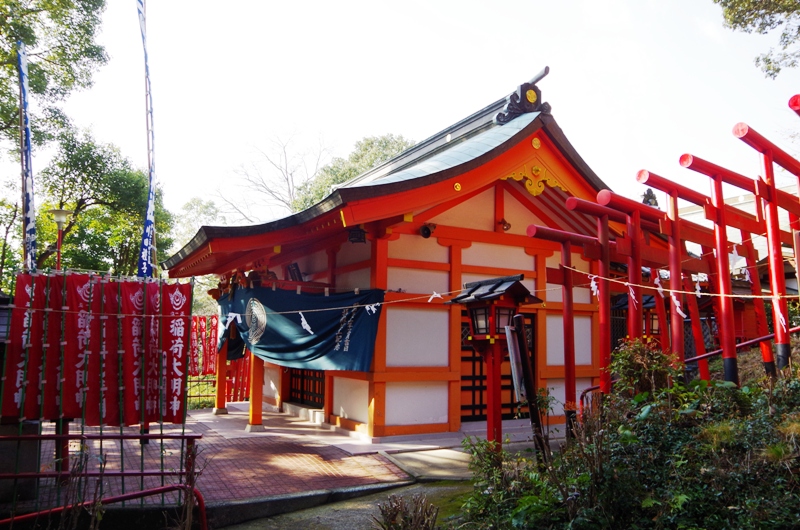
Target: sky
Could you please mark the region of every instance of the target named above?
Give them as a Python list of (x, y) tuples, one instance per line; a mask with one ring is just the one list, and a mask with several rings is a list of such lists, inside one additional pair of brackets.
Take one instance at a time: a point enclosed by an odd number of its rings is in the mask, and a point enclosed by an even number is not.
[[(788, 109), (787, 100), (800, 90), (800, 70), (786, 70), (775, 80), (767, 79), (754, 64), (754, 57), (777, 44), (778, 33), (761, 37), (724, 29), (721, 8), (709, 0), (439, 1), (322, 1), (284, 2), (257, 0), (149, 0), (147, 7), (147, 31), (154, 110), (156, 171), (169, 209), (177, 212), (192, 197), (214, 199), (218, 191), (248, 200), (234, 185), (241, 167), (264, 166), (259, 149), (268, 151), (271, 139), (291, 139), (298, 152), (309, 152), (321, 143), (334, 156), (346, 156), (361, 137), (391, 133), (420, 141), (506, 95), (549, 65), (551, 73), (538, 84), (555, 118), (575, 148), (605, 183), (618, 193), (637, 199), (646, 189), (635, 181), (637, 170), (646, 169), (708, 193), (708, 179), (678, 166), (678, 156), (688, 152), (752, 177), (759, 172), (758, 154), (730, 134), (735, 123), (744, 122), (790, 151), (800, 151), (788, 138), (800, 125), (800, 118)], [(100, 37), (111, 61), (96, 73), (94, 86), (69, 98), (66, 110), (79, 126), (90, 128), (97, 140), (117, 145), (138, 167), (147, 167), (143, 56), (135, 0), (109, 0)], [(286, 212), (265, 208), (261, 220), (284, 216)], [(33, 159), (34, 172), (47, 162)]]

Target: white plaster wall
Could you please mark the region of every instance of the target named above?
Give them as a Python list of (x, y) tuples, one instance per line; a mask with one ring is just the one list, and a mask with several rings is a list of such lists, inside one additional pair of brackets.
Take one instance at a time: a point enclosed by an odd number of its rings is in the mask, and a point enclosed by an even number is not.
[[(590, 281), (588, 277), (578, 276), (582, 279), (575, 281), (576, 286), (573, 287), (573, 303), (592, 303), (591, 289), (583, 287), (576, 287), (582, 283), (588, 285)], [(561, 286), (557, 284), (549, 284), (548, 282), (547, 287), (546, 297), (538, 296), (541, 298), (551, 302), (562, 302), (563, 298)], [(572, 267), (581, 271), (590, 272), (589, 262), (581, 258), (581, 255), (577, 253), (572, 253), (571, 257), (572, 261)], [(561, 255), (559, 250), (556, 253), (546, 258), (547, 267), (556, 269), (560, 268), (561, 260)]]
[(506, 190), (504, 193), (504, 200), (505, 220), (511, 224), (511, 229), (506, 233), (517, 235), (521, 235), (526, 236), (527, 227), (532, 224), (541, 225), (546, 225), (546, 223), (535, 215)]
[(454, 207), (431, 219), (430, 222), (438, 225), (455, 226), (466, 228), (489, 231), (494, 231), (494, 189), (488, 189), (469, 200)]
[(390, 240), (388, 244), (388, 258), (407, 259), (440, 263), (449, 263), (449, 248), (439, 245), (435, 237), (426, 239), (416, 235), (401, 234), (397, 240)]
[[(576, 315), (573, 319), (574, 324), (575, 350), (575, 365), (592, 365), (592, 334), (591, 317), (587, 315)], [(562, 366), (564, 362), (564, 344), (563, 321), (562, 315), (547, 315), (546, 319), (547, 333), (547, 366)]]
[(363, 423), (367, 423), (369, 419), (369, 383), (366, 381), (349, 379), (338, 377), (333, 377), (333, 404), (332, 413), (343, 418)]
[(318, 251), (298, 259), (297, 262), (303, 275), (310, 275), (314, 273), (325, 271), (327, 270), (328, 261), (327, 252), (323, 250), (322, 251)]
[(575, 347), (576, 365), (592, 365), (592, 320), (590, 315), (579, 315), (574, 317), (575, 339)]
[(462, 264), (513, 269), (520, 269), (526, 271), (531, 271), (535, 270), (535, 258), (525, 253), (523, 248), (499, 245), (475, 242), (469, 247), (462, 250)]
[[(493, 275), (488, 275), (467, 273), (462, 273), (462, 284), (485, 280), (497, 277)], [(524, 278), (521, 283), (532, 293), (538, 297), (542, 298), (539, 294), (534, 292), (535, 290), (535, 283), (534, 279)]]
[(282, 367), (268, 363), (264, 363), (264, 374), (263, 397), (277, 398), (279, 394), (280, 378)]
[[(546, 385), (549, 390), (550, 394), (555, 400), (552, 405), (553, 405), (552, 415), (561, 415), (564, 413), (565, 395), (565, 384), (563, 379), (546, 379)], [(589, 378), (576, 378), (576, 396), (577, 406), (580, 406), (580, 395), (583, 390), (592, 386), (592, 380)]]
[(434, 382), (391, 382), (386, 384), (386, 393), (385, 416), (387, 425), (410, 425), (448, 423), (448, 383), (441, 381)]
[(404, 308), (393, 305), (388, 305), (383, 308), (386, 314), (387, 322), (387, 366), (393, 367), (404, 366), (448, 366), (449, 339), (448, 335), (449, 321), (449, 309), (443, 308), (422, 309), (418, 308)]
[(396, 290), (401, 289), (405, 292), (410, 293), (431, 293), (434, 291), (441, 293), (449, 291), (449, 273), (445, 271), (439, 271), (412, 269), (393, 267), (389, 267), (387, 274), (387, 286), (389, 290)]
[(371, 247), (372, 243), (369, 240), (365, 243), (353, 243), (347, 242), (343, 243), (339, 251), (336, 256), (336, 266), (343, 266), (367, 260), (371, 258)]
[(336, 274), (336, 285), (337, 291), (359, 288), (360, 289), (368, 289), (370, 286), (370, 268), (366, 268), (351, 272)]

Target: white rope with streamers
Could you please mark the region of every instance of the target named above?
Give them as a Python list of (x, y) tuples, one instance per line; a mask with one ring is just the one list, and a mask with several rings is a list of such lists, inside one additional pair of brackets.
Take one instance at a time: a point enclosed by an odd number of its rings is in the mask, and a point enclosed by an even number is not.
[(676, 294), (671, 294), (671, 298), (676, 309), (676, 312), (683, 318), (687, 318), (687, 314), (683, 312), (681, 308), (681, 304)]
[(232, 322), (234, 321), (235, 319), (237, 323), (241, 323), (241, 314), (231, 312), (227, 314), (227, 319), (225, 325), (226, 330)]
[(664, 289), (661, 283), (660, 272), (661, 271), (657, 271), (657, 273), (654, 279), (654, 283), (657, 287), (658, 292), (662, 299), (665, 298)]
[(778, 318), (781, 325), (785, 333), (787, 330), (787, 323), (782, 310), (781, 310), (779, 305), (780, 301), (779, 298), (773, 298), (772, 303), (773, 301), (773, 307), (777, 309)]
[(313, 335), (314, 333), (312, 330), (310, 325), (305, 318), (302, 312), (298, 312), (301, 320), (301, 325), (304, 330), (306, 330), (309, 334)]
[(628, 286), (630, 299), (631, 299), (635, 308), (638, 308), (638, 305), (633, 287), (631, 284), (628, 283), (624, 284)]
[(438, 298), (439, 299), (443, 299), (442, 295), (438, 293), (435, 291), (434, 290), (432, 294), (429, 298), (427, 303), (431, 303), (434, 299)]
[(591, 291), (594, 296), (599, 298), (599, 287), (596, 281), (597, 276), (595, 275), (590, 275), (587, 277), (591, 280), (590, 287)]

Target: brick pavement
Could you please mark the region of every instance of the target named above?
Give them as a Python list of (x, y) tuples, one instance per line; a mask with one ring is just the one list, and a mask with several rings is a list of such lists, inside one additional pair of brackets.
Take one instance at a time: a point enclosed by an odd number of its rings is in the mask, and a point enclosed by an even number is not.
[[(230, 404), (228, 416), (213, 416), (210, 411), (194, 411), (187, 421), (185, 432), (203, 434), (198, 443), (197, 469), (201, 472), (196, 484), (209, 506), (312, 491), (337, 489), (408, 480), (409, 476), (387, 458), (370, 449), (364, 449), (354, 454), (334, 445), (353, 443), (349, 437), (284, 414), (264, 413), (265, 432), (246, 433), (247, 415), (246, 404)], [(86, 470), (97, 470), (103, 464), (106, 470), (176, 469), (180, 467), (183, 452), (180, 441), (170, 440), (141, 445), (136, 441), (91, 441), (83, 445), (77, 441), (70, 442), (70, 455), (73, 466), (83, 456)], [(117, 477), (103, 477), (102, 481), (93, 478), (70, 482), (68, 486), (59, 486), (54, 479), (40, 479), (33, 499), (20, 501), (14, 508), (10, 503), (0, 504), (0, 514), (44, 509), (65, 503), (67, 498), (89, 499), (102, 488), (102, 496), (110, 496), (176, 482), (173, 478), (150, 477), (121, 479)], [(53, 442), (42, 442), (40, 468), (46, 472), (55, 469)], [(178, 493), (127, 502), (135, 506), (141, 503), (170, 505), (178, 502)], [(181, 434), (181, 426), (152, 424), (150, 433)], [(71, 424), (71, 433), (81, 433), (80, 422)], [(87, 427), (83, 432), (96, 435), (100, 429)], [(106, 433), (120, 434), (119, 428), (105, 428)], [(53, 432), (52, 423), (43, 427), (44, 433)], [(136, 434), (136, 427), (124, 429), (125, 434)]]

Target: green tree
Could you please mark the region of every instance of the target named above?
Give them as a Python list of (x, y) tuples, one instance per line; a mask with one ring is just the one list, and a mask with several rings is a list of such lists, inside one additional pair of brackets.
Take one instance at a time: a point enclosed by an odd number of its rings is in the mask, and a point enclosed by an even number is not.
[[(173, 239), (174, 245), (169, 254), (175, 254), (192, 239), (201, 226), (218, 225), (226, 225), (226, 219), (222, 214), (214, 201), (194, 197), (182, 206), (181, 211), (175, 217), (173, 232)], [(218, 279), (217, 275), (212, 274), (194, 278), (192, 313), (196, 315), (208, 315), (217, 314), (218, 310), (217, 302), (208, 294), (209, 290), (217, 287)]]
[(800, 3), (796, 0), (713, 0), (722, 7), (726, 27), (748, 33), (766, 34), (782, 26), (778, 50), (770, 49), (768, 53), (762, 54), (755, 58), (755, 63), (764, 72), (766, 76), (774, 79), (780, 72), (782, 68), (793, 68), (797, 66), (800, 58), (800, 48), (794, 46), (800, 38)]
[(95, 42), (106, 0), (0, 0), (0, 133), (14, 145), (18, 142), (19, 104), (19, 93), (17, 68), (17, 41), (25, 42), (28, 54), (29, 80), (30, 95), (38, 101), (38, 106), (43, 109), (43, 116), (49, 119), (31, 119), (35, 142), (40, 143), (49, 138), (48, 126), (59, 123), (64, 117), (55, 104), (77, 89), (91, 87), (93, 71), (107, 62), (106, 50)]
[(12, 203), (4, 199), (0, 199), (0, 236), (2, 236), (2, 246), (0, 249), (0, 291), (6, 294), (11, 294), (11, 288), (13, 284), (13, 273), (21, 266), (21, 256), (19, 251), (21, 247), (21, 223), (19, 207), (19, 203)]
[(226, 220), (216, 203), (212, 200), (204, 200), (198, 197), (193, 197), (182, 206), (180, 212), (176, 215), (172, 235), (174, 244), (172, 249), (170, 249), (170, 254), (176, 253), (192, 239), (201, 226), (217, 225), (226, 226)]
[(413, 146), (415, 142), (407, 139), (400, 135), (386, 134), (381, 136), (374, 136), (366, 137), (356, 143), (353, 152), (346, 158), (336, 157), (327, 165), (322, 168), (314, 178), (308, 180), (299, 187), (292, 202), (292, 210), (301, 211), (317, 203), (333, 191), (334, 187), (351, 179), (389, 160), (401, 152)]
[[(142, 227), (148, 199), (148, 176), (142, 171), (134, 169), (113, 145), (97, 143), (90, 133), (67, 128), (57, 135), (58, 148), (49, 165), (39, 173), (37, 185), (44, 198), (37, 221), (37, 231), (42, 241), (51, 241), (37, 257), (37, 267), (56, 265), (52, 259), (56, 251), (56, 226), (47, 210), (53, 208), (72, 210), (72, 214), (64, 227), (62, 266), (83, 269), (110, 270), (116, 274), (131, 275), (135, 273)], [(160, 191), (156, 196), (156, 230), (160, 259), (165, 259), (172, 244), (171, 233), (173, 220), (171, 215), (163, 206)]]
[[(136, 275), (141, 236), (147, 199), (147, 175), (141, 171), (134, 171), (120, 178), (141, 185), (141, 192), (130, 208), (99, 206), (88, 209), (78, 218), (70, 235), (64, 238), (62, 256), (62, 266), (68, 268), (105, 271), (109, 271), (116, 275), (130, 276)], [(161, 262), (169, 256), (167, 249), (172, 245), (172, 238), (168, 237), (173, 221), (173, 215), (163, 207), (162, 192), (157, 189), (155, 214), (158, 251), (158, 258)], [(55, 238), (55, 223), (47, 216), (51, 226)], [(55, 264), (52, 257), (50, 263)]]

